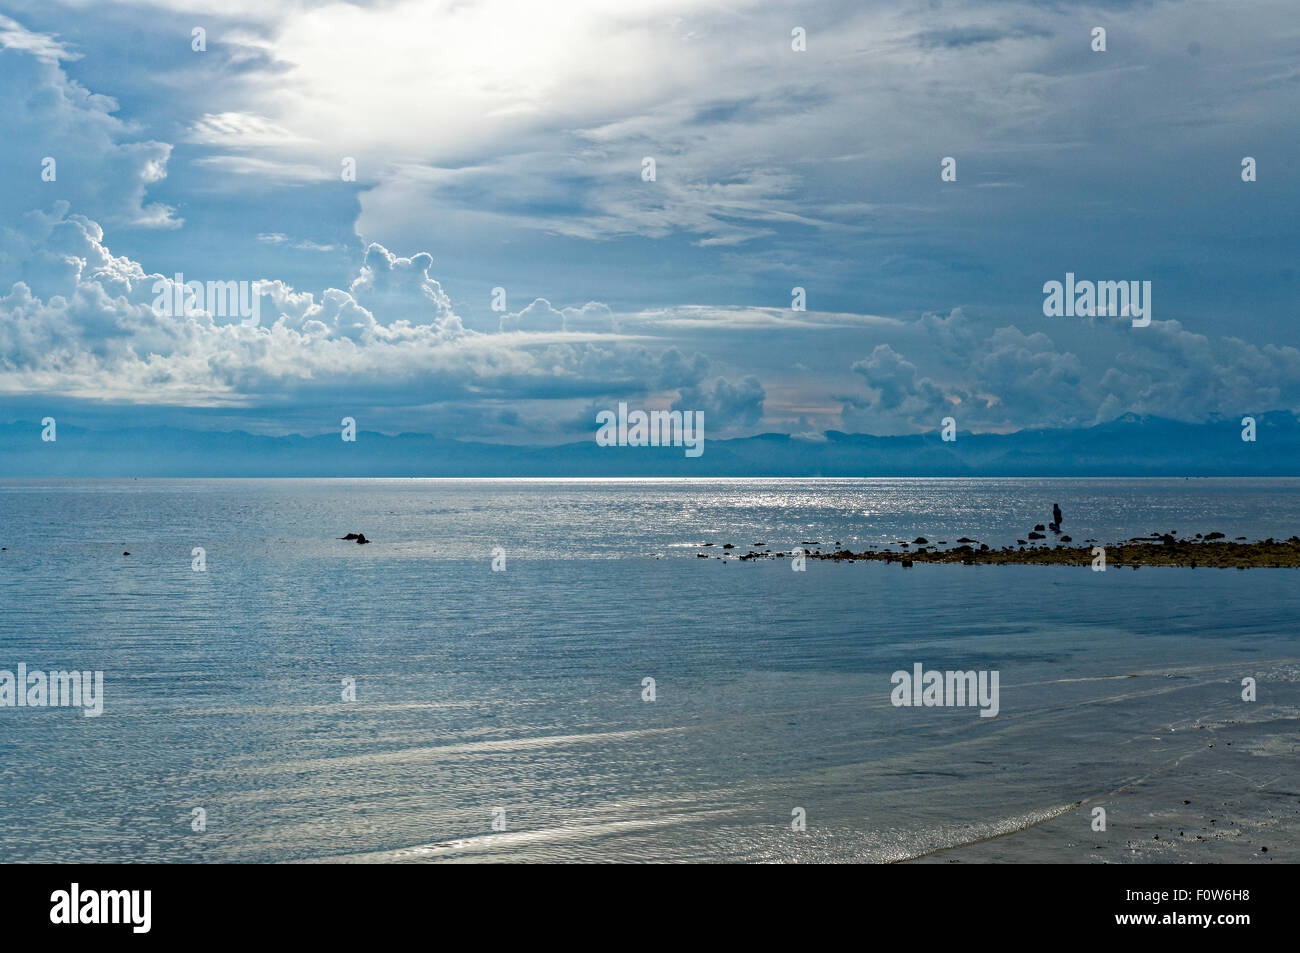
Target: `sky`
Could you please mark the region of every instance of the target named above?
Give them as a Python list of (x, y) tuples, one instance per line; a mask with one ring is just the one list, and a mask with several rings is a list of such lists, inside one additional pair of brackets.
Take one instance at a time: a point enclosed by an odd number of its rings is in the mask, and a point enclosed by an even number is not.
[[(331, 432), (348, 415), (364, 430), (534, 445), (591, 438), (597, 411), (618, 405), (704, 411), (708, 435), (927, 432), (951, 415), (963, 432), (1088, 427), (1130, 412), (1196, 422), (1299, 408), (1300, 12), (1294, 1), (1041, 3), (1012, 0), (854, 2), (437, 0), (343, 3), (227, 0), (219, 12), (186, 1), (5, 0), (0, 18), (0, 421), (57, 418), (90, 427), (165, 425), (274, 434)], [(1044, 315), (1044, 284), (1070, 274), (1094, 281), (1150, 281), (1151, 321)], [(158, 313), (156, 287), (180, 274), (188, 281), (248, 282), (261, 307), (255, 325), (235, 315)], [(941, 177), (944, 157), (955, 159), (955, 181)], [(1255, 181), (1243, 181), (1243, 158), (1254, 158)]]

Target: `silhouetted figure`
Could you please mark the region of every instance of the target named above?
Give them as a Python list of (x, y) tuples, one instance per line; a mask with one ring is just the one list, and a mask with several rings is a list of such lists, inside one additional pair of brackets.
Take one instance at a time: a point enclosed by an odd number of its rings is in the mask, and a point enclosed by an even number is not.
[(1059, 504), (1053, 503), (1053, 522), (1051, 526), (1052, 531), (1057, 533), (1061, 532), (1062, 514)]

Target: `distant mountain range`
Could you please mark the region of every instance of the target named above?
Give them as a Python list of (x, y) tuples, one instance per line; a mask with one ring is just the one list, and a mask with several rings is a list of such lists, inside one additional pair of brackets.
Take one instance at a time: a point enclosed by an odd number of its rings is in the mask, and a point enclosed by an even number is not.
[(876, 436), (829, 431), (814, 439), (778, 434), (706, 441), (703, 456), (688, 459), (681, 448), (600, 447), (592, 440), (547, 447), (501, 445), (445, 439), (432, 435), (359, 433), (355, 442), (345, 442), (337, 435), (279, 437), (158, 427), (100, 430), (79, 429), (69, 420), (59, 420), (56, 442), (43, 441), (37, 421), (0, 424), (0, 477), (542, 477), (695, 476), (1300, 476), (1300, 421), (1288, 412), (1258, 414), (1256, 442), (1242, 441), (1240, 417), (1195, 424), (1130, 414), (1087, 429), (1027, 430), (1009, 434), (959, 434), (955, 442), (943, 442), (938, 432), (905, 436)]

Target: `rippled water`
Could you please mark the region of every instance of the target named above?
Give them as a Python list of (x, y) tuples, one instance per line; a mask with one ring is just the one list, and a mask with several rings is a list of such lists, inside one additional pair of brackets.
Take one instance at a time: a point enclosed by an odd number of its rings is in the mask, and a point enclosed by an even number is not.
[[(0, 668), (103, 670), (106, 711), (96, 719), (65, 709), (0, 709), (0, 859), (12, 861), (553, 860), (889, 860), (1018, 828), (1129, 781), (1178, 753), (1186, 727), (1239, 716), (1243, 675), (1271, 684), (1270, 704), (1296, 704), (1300, 576), (1293, 570), (1117, 569), (809, 563), (803, 574), (781, 561), (696, 560), (704, 542), (793, 546), (806, 540), (860, 547), (915, 537), (1011, 542), (1062, 504), (1066, 533), (1105, 542), (1158, 530), (1282, 538), (1300, 532), (1300, 480), (871, 480), (545, 481), (0, 481)], [(933, 667), (1000, 671), (1001, 713), (982, 719), (975, 708), (893, 708), (889, 674), (918, 662)], [(191, 571), (191, 549), (206, 549), (207, 572)], [(492, 548), (506, 550), (506, 572), (490, 571)], [(794, 808), (806, 810), (808, 832), (790, 831)], [(354, 530), (375, 541), (363, 547), (334, 538)], [(357, 701), (341, 700), (341, 679), (355, 678)], [(206, 809), (207, 831), (191, 830), (192, 808)], [(656, 679), (657, 700), (642, 701), (643, 678)], [(505, 830), (493, 830), (493, 809), (504, 810)]]

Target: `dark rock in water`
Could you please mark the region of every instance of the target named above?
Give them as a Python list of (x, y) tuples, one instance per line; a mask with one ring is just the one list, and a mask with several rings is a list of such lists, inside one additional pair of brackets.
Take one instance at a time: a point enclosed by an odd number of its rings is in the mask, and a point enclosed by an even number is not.
[(1174, 545), (1177, 541), (1175, 537), (1169, 534), (1165, 534), (1160, 537), (1162, 543), (1166, 545)]
[(339, 539), (350, 541), (356, 540), (360, 538), (361, 534), (354, 533), (350, 533)]
[(710, 547), (715, 545), (715, 544), (711, 542), (707, 542), (703, 544), (706, 547)]
[(723, 549), (731, 549), (735, 548), (733, 544), (727, 543), (729, 544), (724, 544)]
[(916, 544), (927, 544), (928, 540), (924, 537), (917, 537), (913, 542)]
[(913, 561), (909, 559), (901, 559), (901, 565), (905, 568), (913, 568)]
[(1068, 535), (1061, 536), (1061, 541), (1065, 543), (1072, 542), (1072, 538)]
[(1027, 541), (1022, 539), (1017, 539), (1016, 543), (1022, 546), (1027, 545)]
[(1045, 527), (1043, 524), (1036, 524), (1033, 530), (1040, 532), (1044, 531)]
[(769, 545), (764, 542), (755, 542), (750, 545), (757, 546), (765, 546)]
[(964, 543), (974, 543), (978, 541), (964, 536), (960, 538), (955, 542), (966, 544)]
[(1044, 539), (1045, 535), (1041, 533), (1037, 532), (1032, 532), (1027, 535), (1030, 540)]
[(986, 544), (981, 544), (980, 549), (982, 551), (987, 551), (990, 547)]
[(124, 551), (122, 555), (124, 556), (128, 556), (130, 555), (129, 551)]
[(696, 554), (697, 558), (708, 558), (707, 554), (702, 553), (698, 553)]

